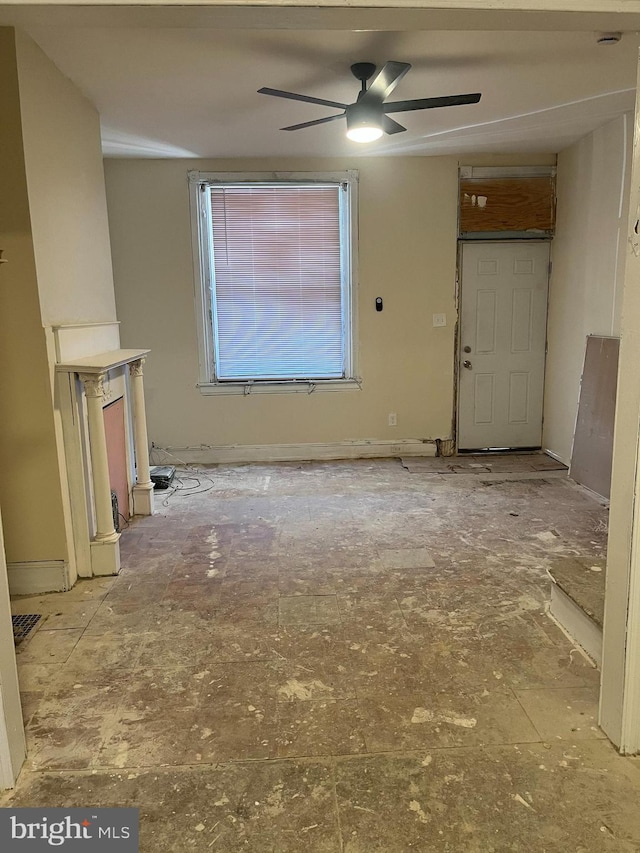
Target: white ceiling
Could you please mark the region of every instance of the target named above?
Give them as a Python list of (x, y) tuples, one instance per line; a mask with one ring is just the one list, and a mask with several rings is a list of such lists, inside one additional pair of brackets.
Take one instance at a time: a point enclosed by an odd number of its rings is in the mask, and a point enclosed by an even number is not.
[[(317, 12), (312, 26), (271, 28), (264, 11), (254, 29), (250, 25), (193, 26), (193, 17), (173, 15), (170, 25), (139, 8), (130, 20), (121, 14), (110, 19), (103, 8), (99, 23), (66, 9), (65, 15), (0, 7), (0, 23), (17, 23), (27, 30), (54, 62), (95, 104), (101, 115), (104, 151), (107, 156), (186, 157), (305, 157), (309, 156), (466, 154), (472, 152), (555, 152), (634, 105), (638, 35), (628, 31), (616, 46), (597, 46), (595, 32), (393, 29), (386, 18), (387, 29), (343, 28)], [(354, 61), (370, 61), (379, 65), (390, 59), (409, 62), (414, 66), (390, 98), (396, 100), (480, 91), (483, 98), (479, 104), (396, 115), (408, 131), (363, 147), (345, 139), (343, 121), (294, 132), (280, 132), (279, 127), (331, 115), (333, 109), (256, 94), (262, 85), (352, 103), (360, 86), (348, 69)], [(396, 15), (397, 27), (408, 20)]]

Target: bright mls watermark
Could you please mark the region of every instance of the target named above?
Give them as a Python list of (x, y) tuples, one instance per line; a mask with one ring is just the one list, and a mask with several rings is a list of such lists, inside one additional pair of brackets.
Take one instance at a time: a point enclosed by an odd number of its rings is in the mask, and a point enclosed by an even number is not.
[(12, 809), (0, 809), (0, 850), (9, 853), (39, 853), (43, 851), (60, 850), (71, 853), (125, 853), (138, 853), (139, 813), (136, 808), (75, 808), (71, 809), (53, 808), (26, 808)]

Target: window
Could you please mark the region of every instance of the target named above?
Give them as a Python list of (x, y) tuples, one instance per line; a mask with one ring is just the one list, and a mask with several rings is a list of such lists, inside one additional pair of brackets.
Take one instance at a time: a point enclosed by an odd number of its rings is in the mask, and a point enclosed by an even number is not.
[(355, 173), (273, 177), (190, 174), (194, 213), (197, 218), (194, 246), (197, 257), (201, 362), (200, 388), (206, 393), (245, 393), (249, 390), (308, 390), (356, 387), (353, 354), (353, 229)]

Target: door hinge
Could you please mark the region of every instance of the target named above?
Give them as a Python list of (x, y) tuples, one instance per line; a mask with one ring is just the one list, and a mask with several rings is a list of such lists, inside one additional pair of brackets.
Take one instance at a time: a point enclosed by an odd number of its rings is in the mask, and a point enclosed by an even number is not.
[(548, 264), (548, 276), (551, 277), (552, 272), (553, 262), (550, 260)]

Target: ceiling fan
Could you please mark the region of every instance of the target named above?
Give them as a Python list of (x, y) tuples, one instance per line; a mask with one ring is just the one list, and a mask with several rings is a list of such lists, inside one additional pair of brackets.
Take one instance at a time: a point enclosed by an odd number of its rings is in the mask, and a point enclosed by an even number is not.
[[(385, 101), (411, 67), (410, 63), (387, 61), (374, 78), (377, 65), (367, 62), (359, 62), (351, 65), (351, 72), (362, 85), (355, 102), (350, 104), (264, 87), (259, 89), (258, 93), (336, 108), (344, 111), (338, 114), (281, 128), (287, 132), (311, 127), (344, 118), (347, 122), (347, 136), (354, 141), (367, 142), (377, 139), (384, 133), (393, 134), (405, 131), (404, 127), (387, 114), (392, 113), (477, 103), (482, 94), (475, 93), (389, 102)], [(367, 88), (367, 81), (373, 77), (371, 82)]]

